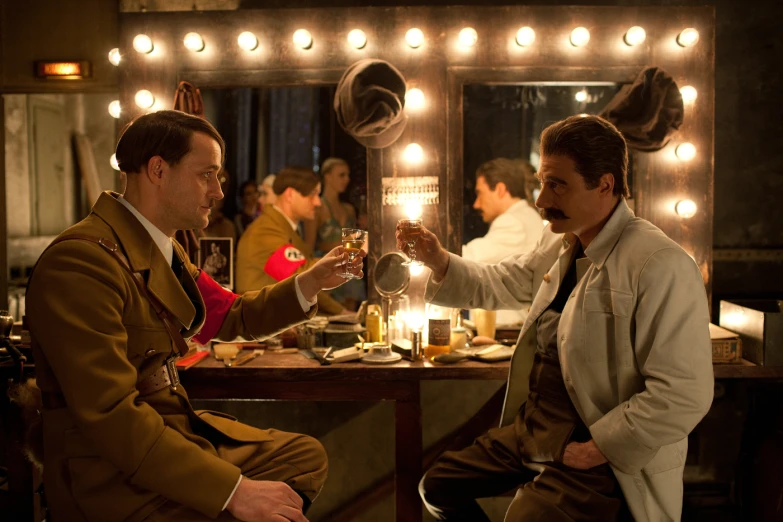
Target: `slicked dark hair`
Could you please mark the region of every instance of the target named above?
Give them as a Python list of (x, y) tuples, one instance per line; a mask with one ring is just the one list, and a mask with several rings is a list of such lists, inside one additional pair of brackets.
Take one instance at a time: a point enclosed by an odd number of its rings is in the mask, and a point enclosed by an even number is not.
[(279, 171), (276, 176), (272, 187), (275, 194), (279, 196), (288, 188), (290, 187), (297, 191), (302, 196), (309, 196), (316, 188), (320, 182), (319, 178), (315, 173), (312, 168), (300, 166), (288, 166)]
[(221, 150), (221, 165), (225, 157), (225, 142), (213, 125), (206, 120), (180, 111), (170, 110), (162, 110), (141, 116), (127, 125), (121, 134), (116, 149), (116, 159), (121, 171), (127, 173), (140, 173), (152, 157), (159, 156), (172, 166), (177, 165), (192, 149), (193, 134), (199, 132), (207, 135), (217, 141)]
[(576, 170), (583, 178), (587, 189), (594, 189), (599, 185), (601, 176), (608, 173), (612, 174), (614, 178), (613, 194), (628, 198), (630, 194), (627, 183), (628, 154), (626, 141), (618, 129), (610, 122), (600, 117), (592, 115), (578, 115), (556, 122), (543, 130), (540, 140), (540, 156), (564, 156), (572, 159)]
[(480, 165), (476, 172), (476, 177), (484, 177), (487, 184), (491, 190), (495, 190), (498, 183), (502, 182), (512, 197), (517, 198), (526, 198), (526, 187), (525, 176), (520, 164), (512, 160), (505, 158), (496, 158)]

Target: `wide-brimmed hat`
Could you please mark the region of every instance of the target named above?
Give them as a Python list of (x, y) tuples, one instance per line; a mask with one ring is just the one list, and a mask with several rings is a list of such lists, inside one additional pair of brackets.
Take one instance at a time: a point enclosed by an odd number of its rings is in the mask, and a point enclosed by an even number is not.
[(622, 133), (630, 147), (644, 151), (657, 151), (665, 146), (683, 122), (684, 110), (682, 97), (678, 87), (673, 78), (661, 68), (650, 67), (643, 70), (632, 84), (625, 85), (621, 89), (602, 111), (600, 115), (614, 124)]
[(390, 145), (399, 138), (405, 127), (407, 119), (403, 111), (406, 89), (406, 84), (403, 76), (396, 68), (386, 61), (375, 59), (365, 59), (352, 64), (344, 73), (337, 87), (334, 102), (338, 122), (348, 134), (355, 138), (359, 143), (369, 148), (383, 148)]

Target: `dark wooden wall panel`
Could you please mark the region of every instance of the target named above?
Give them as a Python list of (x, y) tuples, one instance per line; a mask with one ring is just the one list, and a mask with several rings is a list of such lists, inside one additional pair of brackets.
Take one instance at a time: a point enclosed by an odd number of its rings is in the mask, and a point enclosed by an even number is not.
[[(671, 144), (658, 153), (637, 153), (634, 190), (636, 213), (652, 221), (694, 255), (709, 289), (711, 281), (714, 114), (714, 7), (601, 7), (499, 6), (493, 7), (415, 7), (324, 9), (252, 10), (216, 12), (128, 13), (120, 14), (120, 47), (124, 55), (120, 82), (124, 121), (141, 113), (132, 100), (137, 89), (147, 88), (157, 97), (155, 109), (171, 107), (177, 81), (185, 79), (201, 87), (252, 86), (334, 83), (346, 67), (360, 58), (373, 57), (390, 61), (403, 72), (409, 86), (422, 89), (428, 104), (423, 112), (409, 114), (408, 126), (398, 142), (381, 151), (368, 151), (368, 194), (371, 262), (394, 247), (394, 226), (403, 213), (400, 207), (382, 206), (381, 177), (437, 175), (440, 181), (440, 204), (425, 208), (423, 218), (451, 250), (459, 251), (462, 237), (462, 86), (467, 83), (509, 83), (559, 81), (629, 81), (646, 66), (659, 66), (671, 73), (680, 86), (691, 84), (699, 91), (695, 105), (686, 107), (685, 123)], [(413, 141), (423, 146), (426, 158), (421, 165), (411, 166), (400, 160), (404, 147)], [(622, 41), (623, 33), (634, 24), (643, 26), (648, 39), (639, 47), (629, 48)], [(152, 55), (140, 55), (132, 49), (132, 37), (142, 32), (152, 37), (157, 46)], [(693, 48), (679, 48), (674, 39), (684, 27), (696, 27), (701, 39)], [(674, 214), (675, 201), (688, 198), (698, 203), (698, 214), (687, 221)], [(697, 147), (697, 157), (687, 164), (674, 159), (674, 146), (688, 140)], [(468, 51), (457, 46), (458, 31), (467, 25), (478, 31), (478, 43)], [(184, 48), (182, 38), (188, 32), (197, 30), (205, 40), (206, 50), (196, 54)], [(259, 39), (259, 50), (248, 53), (235, 44), (239, 32), (252, 30)], [(572, 28), (585, 26), (592, 32), (589, 44), (576, 49), (567, 42)], [(291, 34), (300, 27), (310, 31), (315, 41), (310, 51), (294, 47)], [(513, 42), (517, 29), (526, 24), (536, 31), (535, 43), (522, 49)], [(425, 44), (418, 49), (410, 49), (403, 40), (407, 29), (418, 26), (425, 34)], [(356, 27), (364, 30), (369, 42), (363, 50), (351, 49), (346, 40), (347, 33)]]

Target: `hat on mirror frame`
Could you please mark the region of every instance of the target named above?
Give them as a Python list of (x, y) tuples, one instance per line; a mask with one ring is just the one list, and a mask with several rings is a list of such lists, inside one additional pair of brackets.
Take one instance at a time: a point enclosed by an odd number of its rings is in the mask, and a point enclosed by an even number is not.
[(624, 85), (599, 115), (614, 124), (626, 139), (629, 147), (644, 151), (657, 151), (664, 147), (683, 123), (684, 111), (682, 96), (677, 85), (672, 77), (662, 69), (655, 67), (650, 67), (643, 70), (631, 84)]
[(406, 89), (405, 79), (397, 69), (386, 61), (375, 59), (365, 59), (354, 63), (344, 73), (337, 87), (334, 102), (334, 106), (338, 121), (345, 131), (361, 144), (369, 148), (384, 148), (395, 142), (403, 132), (407, 119), (403, 111)]

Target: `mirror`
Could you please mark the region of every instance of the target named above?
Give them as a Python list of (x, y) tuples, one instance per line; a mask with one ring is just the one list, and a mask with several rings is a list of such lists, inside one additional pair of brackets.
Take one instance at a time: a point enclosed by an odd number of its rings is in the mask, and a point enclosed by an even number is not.
[(376, 265), (374, 275), (374, 286), (378, 293), (384, 297), (393, 297), (403, 294), (408, 288), (410, 280), (410, 272), (407, 266), (402, 265), (406, 260), (405, 256), (399, 252), (390, 252), (380, 257)]
[[(524, 179), (524, 195), (517, 193), (533, 210), (539, 184), (535, 176), (539, 161), (539, 136), (544, 128), (554, 122), (575, 114), (598, 114), (622, 86), (614, 83), (568, 84), (546, 84), (496, 85), (475, 84), (465, 85), (463, 92), (463, 168), (464, 182), (463, 205), (463, 245), (486, 235), (490, 225), (505, 206), (490, 198), (489, 204), (480, 201), (479, 206), (488, 208), (482, 210), (474, 208), (477, 198), (477, 189), (482, 190), (481, 181), (477, 187), (477, 169), (488, 161), (498, 158), (506, 158), (514, 162), (501, 164), (498, 168), (511, 169), (515, 176)], [(491, 253), (482, 247), (482, 258), (490, 263), (517, 252), (507, 250), (501, 252), (502, 247)], [(463, 249), (463, 254), (473, 255), (469, 246)], [(532, 223), (537, 219), (528, 212), (528, 222)]]
[[(225, 140), (226, 152), (223, 188), (224, 198), (213, 211), (206, 236), (235, 236), (237, 245), (243, 232), (260, 213), (264, 204), (272, 204), (272, 187), (263, 183), (268, 176), (291, 166), (311, 168), (321, 177), (321, 206), (315, 210), (315, 220), (300, 219), (299, 232), (306, 246), (296, 245), (307, 257), (323, 255), (341, 243), (341, 227), (367, 229), (367, 198), (366, 149), (348, 135), (338, 124), (333, 106), (336, 85), (278, 87), (201, 89), (206, 118), (213, 123)], [(354, 310), (367, 296), (366, 280), (352, 280), (330, 293), (345, 309)], [(329, 158), (340, 158), (343, 162), (324, 162)], [(319, 172), (326, 165), (328, 173)]]

